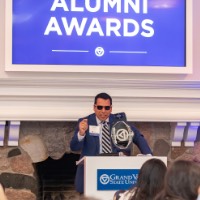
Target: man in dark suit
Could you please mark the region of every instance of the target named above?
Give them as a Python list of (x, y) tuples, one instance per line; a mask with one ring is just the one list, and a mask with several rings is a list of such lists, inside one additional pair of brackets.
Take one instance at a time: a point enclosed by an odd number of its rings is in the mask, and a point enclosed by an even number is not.
[[(102, 148), (102, 122), (106, 123), (111, 124), (115, 121), (115, 115), (111, 114), (112, 110), (112, 98), (108, 94), (104, 93), (99, 93), (101, 94), (96, 95), (94, 102), (94, 113), (87, 116), (78, 120), (78, 125), (75, 131), (70, 143), (70, 147), (72, 151), (81, 151), (80, 158), (87, 156), (95, 156), (103, 153)], [(135, 127), (131, 126), (132, 131), (134, 132), (134, 136), (132, 140), (137, 146), (140, 150), (142, 154), (152, 154), (151, 150), (142, 134), (138, 131)], [(76, 189), (80, 194), (84, 192), (84, 165), (79, 165), (77, 169), (75, 181), (75, 185)], [(111, 144), (112, 148), (112, 153), (116, 153), (122, 151), (119, 149), (115, 145)]]

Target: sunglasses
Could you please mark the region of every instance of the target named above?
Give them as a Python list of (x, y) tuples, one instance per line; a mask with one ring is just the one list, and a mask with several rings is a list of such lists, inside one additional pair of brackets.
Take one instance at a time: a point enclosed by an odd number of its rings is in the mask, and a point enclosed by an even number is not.
[(111, 106), (96, 106), (98, 110), (102, 110), (104, 108), (106, 110), (110, 110)]

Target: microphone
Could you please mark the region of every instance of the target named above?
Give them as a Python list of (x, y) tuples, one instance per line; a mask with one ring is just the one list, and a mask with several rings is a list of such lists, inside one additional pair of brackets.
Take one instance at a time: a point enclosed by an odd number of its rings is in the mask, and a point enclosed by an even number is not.
[(119, 113), (114, 114), (115, 120), (120, 121), (118, 120), (123, 121), (127, 121), (126, 116), (127, 115), (123, 112)]

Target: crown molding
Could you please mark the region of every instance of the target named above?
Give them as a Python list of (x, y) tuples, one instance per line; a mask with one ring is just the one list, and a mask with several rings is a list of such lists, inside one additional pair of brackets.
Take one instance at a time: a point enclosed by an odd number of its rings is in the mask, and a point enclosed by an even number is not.
[(75, 78), (59, 79), (55, 78), (47, 79), (37, 78), (39, 79), (19, 78), (0, 79), (0, 120), (62, 120), (77, 120), (77, 118), (81, 117), (93, 112), (93, 100), (95, 95), (100, 92), (107, 92), (113, 97), (113, 112), (126, 112), (128, 120), (139, 121), (191, 121), (195, 122), (200, 120), (200, 82), (198, 81), (148, 80), (112, 79), (101, 78), (96, 79), (92, 78)]

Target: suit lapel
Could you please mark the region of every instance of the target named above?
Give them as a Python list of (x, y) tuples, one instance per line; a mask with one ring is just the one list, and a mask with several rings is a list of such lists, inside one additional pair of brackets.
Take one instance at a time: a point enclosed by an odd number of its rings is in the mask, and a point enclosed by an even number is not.
[[(93, 113), (89, 119), (89, 125), (96, 126), (97, 126), (96, 115), (94, 114)], [(99, 141), (99, 137), (97, 136), (92, 136), (94, 140), (96, 148), (96, 154), (99, 154), (99, 148), (100, 150)]]
[[(89, 119), (89, 125), (97, 126), (96, 116), (97, 115), (93, 114), (89, 117), (88, 121)], [(97, 136), (93, 136), (95, 143), (95, 144), (97, 148), (96, 147), (96, 152), (98, 155), (100, 147), (99, 144), (99, 137)], [(112, 113), (109, 117), (109, 120), (110, 128), (114, 120), (114, 116)], [(112, 149), (115, 151), (113, 147), (114, 147), (112, 142), (111, 141), (112, 147)]]

